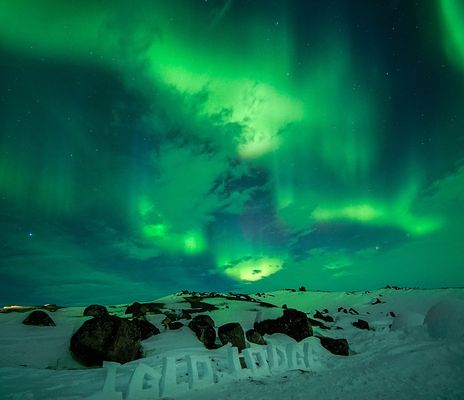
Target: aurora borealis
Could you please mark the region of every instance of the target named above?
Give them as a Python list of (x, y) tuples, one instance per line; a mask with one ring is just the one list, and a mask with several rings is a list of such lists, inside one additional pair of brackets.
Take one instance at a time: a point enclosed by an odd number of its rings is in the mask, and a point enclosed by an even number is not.
[(182, 289), (252, 292), (302, 286), (324, 290), (361, 290), (392, 285), (421, 287), (464, 286), (464, 5), (460, 0), (406, 1), (203, 0), (105, 1), (16, 0), (0, 3), (0, 303), (72, 303), (148, 300)]

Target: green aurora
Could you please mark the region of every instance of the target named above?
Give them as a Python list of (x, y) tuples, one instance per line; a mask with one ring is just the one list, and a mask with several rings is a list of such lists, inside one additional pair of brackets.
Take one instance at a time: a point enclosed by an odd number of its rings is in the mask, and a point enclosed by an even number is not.
[(55, 303), (111, 302), (149, 299), (181, 289), (258, 291), (301, 286), (327, 290), (362, 290), (389, 284), (426, 287), (464, 285), (464, 161), (464, 6), (460, 0), (406, 2), (282, 1), (211, 0), (173, 1), (104, 1), (19, 0), (0, 3), (0, 121), (0, 249), (0, 303)]

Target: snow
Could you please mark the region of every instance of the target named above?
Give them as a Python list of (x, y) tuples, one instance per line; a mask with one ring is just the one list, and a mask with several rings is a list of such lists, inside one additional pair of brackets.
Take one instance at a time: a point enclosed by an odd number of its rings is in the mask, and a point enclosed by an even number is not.
[(425, 317), (425, 323), (431, 337), (446, 339), (457, 339), (464, 340), (464, 301), (456, 299), (447, 299), (441, 301), (430, 308)]
[(406, 330), (411, 328), (418, 327), (422, 326), (424, 322), (424, 315), (419, 313), (413, 312), (408, 312), (407, 311), (395, 316), (393, 319), (391, 329), (394, 331)]
[[(244, 352), (248, 362), (256, 367), (254, 373), (241, 369), (234, 354), (237, 350), (228, 345), (216, 350), (206, 350), (187, 326), (176, 331), (162, 330), (160, 334), (143, 341), (145, 358), (121, 366), (106, 362), (104, 368), (85, 368), (74, 360), (68, 350), (71, 335), (88, 317), (82, 317), (83, 307), (64, 308), (50, 314), (57, 327), (35, 327), (21, 324), (27, 313), (0, 314), (0, 400), (73, 400), (93, 398), (106, 400), (136, 398), (157, 398), (157, 388), (163, 398), (188, 400), (229, 399), (267, 399), (288, 398), (297, 400), (318, 397), (329, 399), (464, 399), (464, 288), (427, 290), (413, 289), (385, 289), (368, 292), (293, 292), (284, 290), (253, 297), (257, 300), (275, 304), (280, 308), (265, 308), (256, 303), (219, 298), (202, 300), (219, 308), (209, 313), (217, 327), (227, 322), (240, 322), (245, 330), (252, 328), (254, 320), (282, 316), (282, 304), (310, 313), (327, 308), (336, 321), (326, 325), (343, 328), (326, 330), (314, 327), (314, 333), (348, 340), (352, 354), (347, 357), (333, 355), (324, 349), (314, 336), (299, 343), (309, 348), (310, 359), (298, 357), (295, 362), (308, 367), (292, 371), (276, 371), (294, 340), (282, 334), (266, 335), (265, 340), (280, 350), (270, 356), (268, 348), (252, 344)], [(167, 308), (178, 310), (188, 307), (182, 295), (172, 295), (155, 301), (165, 303)], [(271, 377), (261, 372), (256, 364), (256, 352), (265, 360), (272, 358)], [(351, 325), (359, 318), (368, 322), (372, 330), (359, 330)], [(149, 320), (160, 328), (163, 315), (149, 315)], [(354, 308), (360, 315), (338, 312), (339, 307)], [(125, 307), (109, 308), (110, 313), (124, 316)], [(380, 304), (372, 304), (378, 297)]]

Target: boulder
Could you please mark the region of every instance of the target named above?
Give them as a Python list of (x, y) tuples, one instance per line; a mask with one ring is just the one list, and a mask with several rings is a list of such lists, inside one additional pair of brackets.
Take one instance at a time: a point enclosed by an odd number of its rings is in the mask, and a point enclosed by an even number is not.
[(313, 317), (314, 318), (316, 318), (322, 320), (326, 322), (334, 322), (334, 318), (329, 315), (323, 315), (320, 311), (316, 310), (316, 312)]
[(372, 301), (372, 305), (374, 305), (384, 303), (378, 298), (377, 297), (373, 303)]
[(360, 329), (367, 330), (371, 329), (370, 328), (368, 322), (364, 320), (358, 319), (358, 321), (352, 323), (352, 325)]
[(327, 337), (319, 336), (320, 341), (322, 346), (330, 352), (336, 355), (347, 356), (349, 355), (349, 348), (348, 341), (345, 339), (336, 339)]
[(243, 329), (239, 323), (233, 322), (220, 326), (218, 329), (218, 335), (221, 342), (224, 346), (226, 343), (230, 343), (241, 351), (246, 348), (245, 337)]
[(303, 286), (302, 285), (299, 289), (299, 291), (304, 292), (306, 292), (307, 291), (305, 287)]
[(106, 307), (102, 305), (94, 304), (92, 304), (85, 308), (85, 309), (83, 313), (84, 316), (90, 316), (95, 317), (99, 316), (108, 315), (108, 312)]
[(46, 312), (39, 310), (35, 310), (30, 313), (22, 322), (22, 323), (26, 325), (41, 326), (56, 326), (55, 322), (52, 319)]
[(215, 348), (215, 344), (216, 334), (214, 327), (214, 322), (212, 318), (206, 315), (198, 315), (193, 318), (188, 325), (190, 329), (194, 332), (199, 340), (204, 344), (206, 348), (210, 349)]
[(182, 311), (181, 309), (180, 319), (184, 319), (191, 320), (192, 318), (192, 317), (188, 311), (184, 309)]
[(359, 314), (354, 308), (350, 308), (348, 311), (350, 314), (355, 315), (359, 315)]
[(183, 327), (184, 325), (183, 323), (176, 321), (174, 322), (173, 322), (169, 324), (168, 325), (169, 330), (177, 330)]
[(331, 329), (327, 326), (321, 321), (313, 319), (308, 317), (308, 319), (310, 323), (312, 326), (316, 326), (322, 329), (328, 330)]
[(136, 325), (140, 332), (140, 340), (144, 340), (152, 336), (156, 335), (160, 333), (160, 330), (154, 325), (148, 321), (144, 318), (135, 318), (131, 321)]
[(134, 318), (135, 317), (144, 316), (146, 313), (146, 309), (142, 309), (142, 305), (138, 302), (134, 302), (134, 303), (127, 307), (125, 313), (126, 314), (132, 314)]
[(135, 323), (126, 319), (111, 315), (105, 315), (93, 318), (85, 322), (71, 338), (70, 349), (74, 356), (82, 363), (87, 366), (101, 366), (104, 361), (113, 361), (121, 363), (125, 363), (142, 357), (142, 349), (140, 340), (141, 332)]
[(246, 332), (246, 337), (249, 342), (261, 345), (266, 345), (266, 342), (260, 333), (253, 329), (251, 329)]
[(267, 334), (282, 333), (287, 335), (298, 341), (313, 335), (312, 326), (305, 313), (294, 309), (285, 309), (283, 312), (283, 316), (273, 320), (266, 320), (259, 322), (255, 322), (254, 329), (262, 335)]

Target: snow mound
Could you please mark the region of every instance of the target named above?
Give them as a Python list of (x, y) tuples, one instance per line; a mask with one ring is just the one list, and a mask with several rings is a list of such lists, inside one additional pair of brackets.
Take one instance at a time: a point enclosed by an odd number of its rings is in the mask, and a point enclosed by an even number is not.
[(424, 322), (424, 315), (419, 313), (413, 312), (404, 312), (394, 317), (391, 329), (393, 331), (405, 330), (411, 328), (422, 326)]
[(448, 299), (439, 302), (431, 307), (427, 312), (424, 323), (426, 324), (429, 335), (434, 338), (441, 339), (457, 339), (464, 338), (464, 301), (459, 299)]

